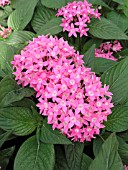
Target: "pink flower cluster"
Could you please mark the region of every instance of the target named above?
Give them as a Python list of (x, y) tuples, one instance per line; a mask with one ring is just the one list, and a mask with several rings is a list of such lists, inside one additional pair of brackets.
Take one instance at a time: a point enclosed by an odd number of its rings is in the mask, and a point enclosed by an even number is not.
[(76, 38), (77, 37), (77, 33), (80, 33), (80, 37), (84, 36), (83, 35), (87, 36), (87, 31), (88, 33), (89, 28), (87, 27), (90, 22), (91, 22), (91, 18), (96, 18), (100, 19), (100, 13), (98, 13), (98, 9), (96, 9), (96, 10), (92, 8), (92, 4), (90, 4), (85, 0), (84, 1), (84, 2), (79, 1), (79, 2), (74, 1), (74, 2), (69, 3), (64, 7), (63, 7), (57, 11), (59, 12), (55, 15), (57, 16), (61, 16), (63, 17), (61, 26), (63, 27), (63, 31), (67, 31), (69, 32), (68, 36), (71, 37), (73, 34)]
[(0, 0), (0, 6), (4, 7), (5, 5), (9, 5), (11, 3), (10, 0)]
[(14, 75), (16, 76), (16, 80), (18, 80), (18, 84), (22, 84), (24, 86), (30, 85), (30, 87), (34, 88), (37, 93), (36, 97), (38, 98), (39, 102), (37, 105), (39, 108), (41, 114), (48, 117), (48, 124), (52, 124), (53, 129), (58, 129), (65, 135), (69, 138), (73, 140), (82, 142), (85, 140), (90, 141), (95, 135), (100, 133), (100, 129), (104, 128), (103, 121), (106, 121), (109, 114), (111, 114), (111, 108), (114, 106), (111, 102), (112, 97), (112, 93), (108, 91), (109, 87), (105, 85), (103, 88), (99, 77), (96, 77), (95, 73), (91, 72), (91, 68), (85, 68), (83, 64), (82, 55), (75, 51), (73, 47), (69, 46), (67, 42), (63, 40), (63, 38), (58, 39), (57, 37), (40, 36), (32, 41), (22, 50), (20, 55), (15, 55), (12, 63), (15, 70)]
[(124, 165), (124, 170), (128, 170), (128, 166)]
[(0, 37), (5, 38), (7, 38), (12, 32), (12, 28), (8, 27), (10, 28), (4, 28), (4, 27), (0, 25)]
[(116, 40), (112, 43), (110, 42), (106, 42), (101, 44), (99, 49), (95, 49), (95, 57), (104, 58), (111, 60), (117, 61), (117, 60), (113, 55), (114, 52), (117, 52), (121, 50), (122, 48), (122, 47), (119, 41)]

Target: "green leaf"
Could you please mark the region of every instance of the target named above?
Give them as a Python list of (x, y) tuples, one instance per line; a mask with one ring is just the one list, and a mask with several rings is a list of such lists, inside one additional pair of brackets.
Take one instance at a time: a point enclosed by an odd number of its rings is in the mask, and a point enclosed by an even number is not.
[(110, 12), (108, 12), (107, 15), (107, 19), (111, 20), (111, 21), (119, 27), (123, 32), (127, 30), (128, 26), (128, 18), (123, 14), (118, 13), (114, 11)]
[(92, 159), (90, 157), (83, 153), (81, 166), (81, 170), (88, 170), (89, 167), (92, 161)]
[(8, 140), (9, 136), (11, 135), (12, 131), (8, 131), (0, 135), (0, 147), (3, 145), (6, 140)]
[(121, 158), (124, 164), (128, 164), (128, 144), (125, 142), (124, 141), (122, 138), (118, 137), (117, 138), (119, 143), (119, 147), (118, 151)]
[(122, 5), (126, 4), (125, 3), (125, 0), (113, 0), (113, 1), (118, 3)]
[(41, 0), (41, 3), (45, 6), (49, 8), (60, 8), (66, 5), (66, 1), (64, 0), (56, 0), (52, 1), (52, 2), (51, 4), (51, 0)]
[(98, 169), (107, 170), (114, 170), (119, 169), (117, 170), (122, 170), (124, 169), (123, 166), (122, 162), (118, 153), (118, 142), (116, 138), (115, 134), (113, 134), (109, 136), (102, 146), (98, 154), (94, 160), (92, 162), (89, 168), (89, 170), (100, 170)]
[(53, 170), (55, 158), (54, 149), (53, 145), (49, 144), (37, 143), (36, 137), (34, 136), (33, 136), (23, 143), (18, 152), (15, 159), (14, 166), (14, 170)]
[(12, 67), (10, 62), (13, 60), (14, 52), (15, 54), (15, 49), (11, 46), (10, 46), (3, 42), (0, 42), (0, 68), (6, 73), (4, 74), (8, 74), (11, 75), (13, 71), (12, 72)]
[(12, 148), (3, 149), (5, 150), (0, 150), (0, 165), (2, 169), (0, 170), (6, 170), (6, 168), (9, 162), (9, 159), (12, 155), (15, 149), (15, 147), (10, 147)]
[(65, 149), (66, 159), (70, 170), (80, 170), (81, 168), (82, 157), (83, 155), (84, 143), (80, 143), (76, 142), (76, 143), (73, 144), (75, 145), (65, 145)]
[(60, 17), (56, 18), (54, 18), (49, 21), (41, 28), (37, 34), (39, 35), (43, 35), (41, 34), (45, 35), (49, 34), (54, 35), (59, 33), (62, 32), (62, 27), (60, 26), (61, 22), (62, 22)]
[(11, 13), (11, 14), (8, 19), (8, 26), (14, 29), (15, 31), (22, 30), (25, 28), (32, 18), (34, 11), (35, 7), (37, 4), (38, 0), (23, 0), (21, 4), (18, 6), (17, 7), (15, 11)]
[(85, 67), (86, 66), (93, 68), (94, 63), (95, 51), (95, 45), (94, 43), (84, 55), (84, 58), (83, 59), (85, 63)]
[[(20, 87), (15, 83), (17, 82), (8, 76), (4, 77), (0, 82), (0, 95), (1, 93), (0, 98), (0, 103), (1, 103), (3, 99), (10, 91), (16, 90)], [(2, 107), (1, 105), (0, 107)]]
[(89, 0), (87, 1), (93, 5), (99, 5), (105, 7), (109, 9), (112, 9), (110, 7), (101, 0)]
[(95, 71), (98, 75), (98, 73), (102, 73), (109, 69), (117, 63), (114, 61), (102, 58), (94, 58), (94, 60), (93, 64), (94, 62), (93, 67), (93, 71)]
[(124, 40), (128, 40), (128, 36), (124, 34), (124, 32), (117, 26), (112, 22), (109, 20), (102, 17), (101, 20), (97, 20), (95, 19), (91, 22), (90, 27), (90, 31), (89, 29), (90, 34), (91, 34), (95, 37), (103, 39), (113, 39), (120, 40), (120, 39)]
[(46, 7), (40, 4), (36, 7), (36, 10), (35, 10), (33, 18), (31, 22), (33, 28), (35, 32), (36, 32), (40, 31), (43, 26), (50, 20), (54, 18), (55, 18), (55, 16), (56, 12), (52, 9)]
[(19, 89), (10, 91), (7, 95), (6, 93), (6, 97), (5, 95), (0, 103), (0, 107), (4, 107), (8, 106), (13, 103), (17, 101), (19, 101), (25, 97), (29, 97), (33, 95), (35, 93), (33, 89), (29, 88), (21, 88)]
[(45, 122), (44, 120), (43, 125), (41, 129), (41, 133), (40, 140), (45, 143), (56, 144), (72, 144), (72, 142), (65, 137), (59, 130), (53, 130), (51, 125), (47, 124), (47, 120), (45, 118)]
[(68, 166), (67, 161), (65, 157), (65, 154), (63, 150), (62, 145), (55, 145), (55, 156), (56, 154), (55, 165), (54, 170), (70, 170)]
[(0, 108), (0, 127), (3, 129), (8, 131), (9, 130), (13, 131), (13, 134), (21, 136), (27, 135), (32, 133), (35, 129), (38, 123), (35, 119), (30, 109), (22, 107), (9, 107), (5, 108)]
[(24, 107), (32, 109), (30, 108), (32, 107), (36, 108), (36, 105), (33, 100), (27, 98), (23, 98), (22, 100), (12, 103), (12, 106), (17, 106), (15, 107), (19, 106), (17, 107)]
[(116, 104), (120, 103), (122, 104), (124, 103), (127, 98), (128, 100), (128, 80), (127, 76), (128, 70), (128, 59), (126, 59), (128, 58), (124, 59), (111, 68), (102, 75), (101, 79), (104, 85), (105, 84), (106, 84), (110, 86), (109, 91), (110, 91), (114, 94), (113, 95), (112, 101)]
[(6, 43), (10, 44), (11, 45), (16, 45), (23, 44), (29, 41), (30, 40), (32, 40), (35, 35), (35, 34), (29, 31), (15, 31), (17, 32), (13, 32), (7, 39), (6, 37)]
[(104, 126), (105, 125), (107, 130), (113, 132), (120, 132), (124, 131), (128, 129), (128, 107), (126, 106), (116, 106), (118, 107), (114, 107), (112, 110), (112, 114), (108, 116), (108, 118), (107, 122), (104, 122)]

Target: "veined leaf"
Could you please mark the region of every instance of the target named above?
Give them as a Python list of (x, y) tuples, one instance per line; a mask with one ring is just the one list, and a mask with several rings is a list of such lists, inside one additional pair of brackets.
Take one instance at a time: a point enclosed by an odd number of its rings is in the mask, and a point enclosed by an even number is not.
[(72, 142), (65, 137), (59, 130), (53, 130), (51, 126), (52, 125), (47, 124), (47, 120), (45, 119), (44, 123), (43, 121), (43, 127), (42, 125), (41, 131), (40, 140), (45, 143), (56, 144), (72, 144)]
[(113, 132), (120, 132), (124, 131), (128, 129), (128, 107), (126, 106), (116, 106), (118, 107), (114, 107), (112, 110), (112, 114), (108, 116), (108, 118), (107, 122), (104, 122), (104, 124), (107, 130)]
[(55, 10), (48, 8), (40, 4), (36, 7), (36, 10), (35, 10), (33, 18), (31, 22), (33, 28), (35, 32), (37, 32), (41, 30), (43, 26), (45, 26), (46, 23), (52, 19), (55, 18), (55, 14), (56, 14)]
[(128, 69), (128, 60), (127, 58), (123, 60), (118, 63), (114, 66), (108, 70), (101, 76), (101, 81), (102, 79), (103, 84), (106, 84), (110, 86), (109, 90), (113, 93), (113, 97), (112, 99), (115, 104), (121, 103), (122, 105), (128, 98), (128, 81), (127, 77)]
[(51, 4), (51, 0), (41, 0), (41, 3), (45, 6), (49, 8), (60, 8), (66, 5), (66, 0), (56, 0), (52, 1), (52, 2)]
[(62, 32), (62, 27), (60, 25), (62, 21), (61, 22), (61, 18), (57, 17), (59, 18), (54, 18), (46, 23), (38, 32), (37, 34), (39, 35), (43, 35), (41, 34), (45, 35), (49, 34), (54, 35), (59, 33)]
[(34, 116), (33, 115), (31, 110), (27, 108), (21, 107), (9, 107), (5, 108), (0, 108), (0, 127), (3, 129), (7, 131), (13, 131), (13, 134), (21, 136), (27, 135), (31, 133), (35, 130), (36, 126), (38, 126), (38, 122), (36, 121)]
[(103, 39), (111, 39), (122, 40), (120, 39), (124, 40), (128, 40), (128, 36), (124, 34), (124, 32), (117, 26), (112, 22), (109, 20), (102, 17), (101, 20), (97, 20), (95, 19), (91, 22), (89, 31), (91, 35), (92, 34), (95, 37)]
[(124, 169), (123, 166), (121, 159), (118, 153), (118, 142), (116, 138), (115, 134), (111, 134), (104, 143), (101, 148), (98, 154), (94, 160), (92, 162), (89, 168), (89, 170), (100, 170), (98, 169), (107, 170), (114, 170), (119, 169), (117, 170), (122, 170)]
[(46, 170), (53, 170), (55, 160), (54, 149), (53, 145), (49, 144), (37, 143), (36, 137), (34, 136), (33, 136), (23, 143), (18, 152), (15, 159), (14, 166), (14, 170)]
[(76, 142), (78, 143), (74, 143), (74, 145), (65, 145), (65, 149), (66, 159), (70, 170), (80, 170), (81, 168), (82, 157), (83, 155), (84, 143), (80, 143)]
[(8, 26), (12, 28), (16, 31), (21, 30), (23, 30), (30, 21), (32, 18), (35, 7), (37, 4), (38, 0), (23, 0), (21, 4), (18, 6), (17, 7), (15, 11), (11, 13), (11, 14), (8, 19)]

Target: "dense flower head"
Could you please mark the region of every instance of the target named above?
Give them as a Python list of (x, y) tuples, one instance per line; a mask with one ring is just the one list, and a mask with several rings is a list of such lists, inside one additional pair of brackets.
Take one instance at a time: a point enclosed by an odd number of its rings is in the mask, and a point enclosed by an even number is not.
[(20, 55), (14, 55), (13, 67), (16, 71), (14, 73), (19, 84), (25, 86), (29, 85), (34, 88), (36, 92), (36, 96), (39, 102), (37, 106), (40, 110), (40, 115), (47, 116), (48, 120), (48, 124), (52, 124), (53, 129), (58, 129), (65, 135), (72, 140), (77, 141), (84, 142), (85, 140), (89, 141), (96, 136), (95, 135), (100, 133), (100, 129), (104, 128), (103, 121), (106, 121), (109, 114), (111, 114), (111, 108), (114, 106), (111, 102), (112, 97), (112, 93), (108, 91), (109, 87), (105, 85), (103, 87), (99, 77), (96, 77), (95, 73), (91, 72), (91, 68), (85, 68), (83, 64), (82, 55), (75, 51), (73, 47), (69, 46), (67, 42), (63, 40), (63, 38), (58, 39), (57, 37), (40, 36), (32, 41), (22, 50)]
[(73, 1), (75, 2), (68, 3), (66, 6), (59, 9), (57, 14), (55, 15), (57, 16), (61, 16), (63, 17), (61, 26), (63, 27), (63, 31), (68, 31), (69, 33), (68, 35), (69, 37), (73, 35), (76, 37), (77, 37), (77, 33), (80, 33), (80, 37), (84, 36), (83, 35), (87, 36), (88, 29), (89, 31), (88, 25), (91, 21), (91, 18), (96, 18), (100, 19), (100, 12), (99, 14), (98, 9), (94, 10), (96, 9), (92, 8), (92, 4), (90, 4), (85, 0), (83, 1), (85, 2), (78, 1), (80, 2)]
[(48, 117), (48, 123), (53, 125), (53, 129), (57, 128), (58, 129), (69, 138), (73, 140), (82, 142), (86, 140), (89, 141), (96, 136), (95, 135), (100, 133), (100, 128), (104, 128), (103, 121), (106, 121), (109, 114), (111, 114), (111, 109), (114, 105), (111, 103), (112, 93), (108, 92), (108, 86), (102, 87), (99, 77), (96, 77), (95, 73), (91, 72), (90, 68), (86, 68), (83, 66), (79, 66), (76, 68), (66, 65), (63, 71), (60, 70), (59, 74), (60, 76), (56, 78), (56, 75), (52, 74), (51, 78), (46, 86), (42, 88), (39, 100), (39, 104), (36, 105), (40, 108), (40, 114)]
[(11, 27), (5, 28), (1, 25), (0, 26), (0, 37), (5, 38), (7, 38), (12, 32), (12, 28)]
[(4, 7), (5, 5), (9, 5), (11, 3), (10, 0), (0, 0), (0, 6)]
[(119, 41), (115, 40), (113, 43), (109, 42), (102, 43), (100, 46), (100, 48), (96, 49), (95, 50), (95, 57), (104, 58), (111, 60), (117, 61), (117, 60), (113, 55), (114, 52), (117, 52), (121, 50), (122, 48), (122, 47)]
[[(12, 61), (13, 66), (16, 70), (14, 73), (16, 77), (16, 80), (18, 80), (18, 84), (22, 84), (23, 86), (27, 86), (29, 83), (31, 88), (32, 87), (37, 91), (39, 91), (41, 86), (47, 84), (48, 79), (54, 71), (55, 75), (59, 77), (59, 74), (60, 70), (63, 70), (64, 67), (67, 63), (67, 65), (74, 64), (75, 66), (83, 64), (83, 60), (82, 59), (83, 55), (79, 55), (79, 53), (75, 51), (73, 47), (69, 46), (67, 42), (62, 38), (58, 39), (57, 37), (39, 36), (38, 38), (34, 38), (33, 41), (30, 41), (28, 46), (27, 46), (22, 50), (20, 55), (15, 55), (14, 57), (14, 61)], [(60, 67), (61, 64), (61, 68)]]

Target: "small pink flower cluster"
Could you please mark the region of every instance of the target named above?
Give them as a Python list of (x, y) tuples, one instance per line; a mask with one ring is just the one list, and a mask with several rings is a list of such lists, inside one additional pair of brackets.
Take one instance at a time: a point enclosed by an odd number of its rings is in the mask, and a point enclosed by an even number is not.
[(69, 138), (73, 140), (82, 142), (85, 140), (90, 141), (95, 135), (100, 133), (100, 129), (104, 128), (103, 121), (106, 121), (109, 114), (111, 114), (111, 108), (114, 106), (111, 102), (112, 97), (112, 93), (108, 91), (109, 87), (105, 85), (103, 88), (99, 77), (96, 77), (95, 73), (91, 72), (91, 68), (85, 68), (83, 64), (82, 55), (75, 51), (73, 47), (69, 46), (67, 42), (63, 40), (63, 38), (58, 39), (57, 37), (40, 36), (32, 41), (21, 51), (21, 55), (14, 55), (13, 68), (17, 70), (14, 73), (19, 84), (25, 86), (29, 85), (34, 88), (37, 93), (36, 97), (38, 98), (39, 102), (37, 105), (39, 108), (41, 114), (48, 117), (48, 124), (52, 124), (53, 129), (57, 128), (58, 129)]
[(9, 5), (11, 3), (10, 0), (0, 0), (0, 6), (4, 7), (5, 5)]
[(122, 47), (119, 41), (115, 40), (113, 43), (109, 42), (103, 43), (101, 44), (99, 49), (95, 49), (95, 57), (104, 58), (111, 60), (117, 61), (117, 60), (113, 55), (113, 53), (121, 50), (122, 48)]
[(67, 31), (69, 32), (68, 36), (71, 37), (73, 34), (76, 38), (77, 37), (77, 33), (80, 33), (80, 37), (84, 36), (83, 35), (87, 36), (87, 31), (88, 33), (89, 28), (87, 28), (88, 23), (92, 22), (91, 21), (91, 18), (96, 18), (100, 19), (100, 13), (98, 13), (98, 9), (96, 9), (96, 10), (92, 8), (92, 4), (90, 4), (85, 0), (83, 1), (85, 2), (78, 1), (80, 2), (73, 1), (75, 2), (69, 3), (66, 6), (59, 9), (57, 14), (55, 15), (58, 16), (63, 16), (62, 23), (63, 24), (59, 25), (63, 27), (63, 31)]
[(4, 28), (4, 27), (0, 25), (0, 36), (3, 38), (7, 38), (12, 32), (12, 28), (8, 27), (9, 28)]
[(124, 170), (128, 170), (128, 166), (124, 165)]

